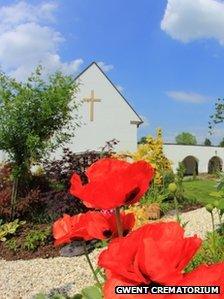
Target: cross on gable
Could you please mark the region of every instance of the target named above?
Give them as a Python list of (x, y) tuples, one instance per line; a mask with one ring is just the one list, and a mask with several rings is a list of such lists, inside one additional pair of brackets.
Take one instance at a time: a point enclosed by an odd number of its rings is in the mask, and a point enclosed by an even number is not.
[(94, 95), (94, 90), (91, 90), (91, 96), (88, 98), (84, 98), (83, 100), (91, 105), (89, 105), (90, 113), (90, 121), (93, 121), (94, 119), (94, 103), (99, 102), (101, 102), (101, 99), (95, 98)]

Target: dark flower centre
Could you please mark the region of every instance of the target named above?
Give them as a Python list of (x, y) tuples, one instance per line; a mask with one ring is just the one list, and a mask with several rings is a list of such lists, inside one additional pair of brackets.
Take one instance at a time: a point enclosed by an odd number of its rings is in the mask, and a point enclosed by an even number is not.
[(83, 186), (84, 185), (88, 184), (89, 182), (87, 175), (85, 173), (81, 173), (80, 176)]
[(112, 231), (110, 230), (105, 230), (104, 232), (103, 230), (103, 234), (106, 238), (110, 238), (112, 235)]
[(137, 195), (140, 191), (140, 189), (141, 188), (137, 187), (135, 188), (128, 193), (126, 194), (125, 199), (125, 204), (127, 204), (134, 200)]
[(123, 231), (123, 235), (124, 237), (127, 236), (130, 230), (127, 229)]

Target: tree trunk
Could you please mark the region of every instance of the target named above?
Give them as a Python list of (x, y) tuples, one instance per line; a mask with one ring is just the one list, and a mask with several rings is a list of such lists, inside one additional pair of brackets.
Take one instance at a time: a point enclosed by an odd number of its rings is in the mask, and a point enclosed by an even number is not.
[(15, 214), (15, 210), (17, 201), (18, 189), (18, 185), (19, 179), (18, 177), (14, 177), (13, 181), (13, 185), (11, 197), (11, 214), (10, 216), (11, 220), (14, 220)]
[[(18, 202), (18, 197), (21, 196), (23, 197), (26, 196), (27, 190), (29, 190), (30, 177), (30, 165), (27, 163), (21, 163), (21, 161), (14, 164), (16, 165), (15, 170), (16, 170), (13, 175), (13, 184), (11, 198), (11, 213), (10, 217), (13, 221), (14, 220), (16, 208), (17, 200)], [(29, 166), (26, 165), (28, 164)]]

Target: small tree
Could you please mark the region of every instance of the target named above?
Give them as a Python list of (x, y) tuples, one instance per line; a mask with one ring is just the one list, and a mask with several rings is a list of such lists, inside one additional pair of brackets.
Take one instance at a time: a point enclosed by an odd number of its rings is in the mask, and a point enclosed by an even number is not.
[[(52, 75), (45, 81), (42, 78), (42, 68), (38, 67), (34, 73), (23, 83), (9, 77), (0, 71), (0, 150), (6, 151), (12, 164), (13, 173), (13, 187), (11, 199), (12, 209), (12, 217), (18, 194), (18, 187), (28, 182), (30, 171), (30, 166), (33, 161), (38, 161), (50, 150), (56, 149), (60, 145), (67, 141), (73, 135), (75, 127), (79, 124), (77, 114), (71, 112), (77, 108), (77, 104), (74, 98), (77, 86), (73, 78), (69, 76), (65, 76), (58, 72)], [(74, 120), (72, 126), (70, 123), (71, 119)]]
[(197, 143), (196, 137), (190, 133), (186, 132), (182, 132), (181, 134), (177, 135), (175, 139), (177, 144), (190, 145), (196, 145)]
[(211, 146), (212, 144), (210, 140), (211, 139), (206, 138), (204, 142), (204, 145), (207, 146)]
[(223, 123), (224, 119), (224, 99), (220, 99), (220, 98), (216, 101), (215, 106), (215, 110), (214, 114), (210, 115), (209, 128), (211, 134), (213, 129), (214, 125), (218, 124)]

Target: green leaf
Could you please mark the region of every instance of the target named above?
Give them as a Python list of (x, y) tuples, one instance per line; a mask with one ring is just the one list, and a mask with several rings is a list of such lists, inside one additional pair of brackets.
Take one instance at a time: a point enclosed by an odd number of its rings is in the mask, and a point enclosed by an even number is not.
[(83, 296), (81, 294), (77, 294), (75, 295), (70, 299), (83, 299)]
[(83, 298), (84, 299), (103, 299), (101, 291), (99, 288), (100, 287), (94, 286), (89, 286), (91, 287), (86, 287), (86, 288), (82, 290)]
[(209, 195), (213, 197), (220, 198), (222, 198), (223, 195), (222, 192), (218, 191), (219, 192), (216, 191), (214, 191), (209, 194)]
[(220, 210), (224, 210), (224, 200), (221, 200), (219, 203), (218, 209), (219, 208)]

